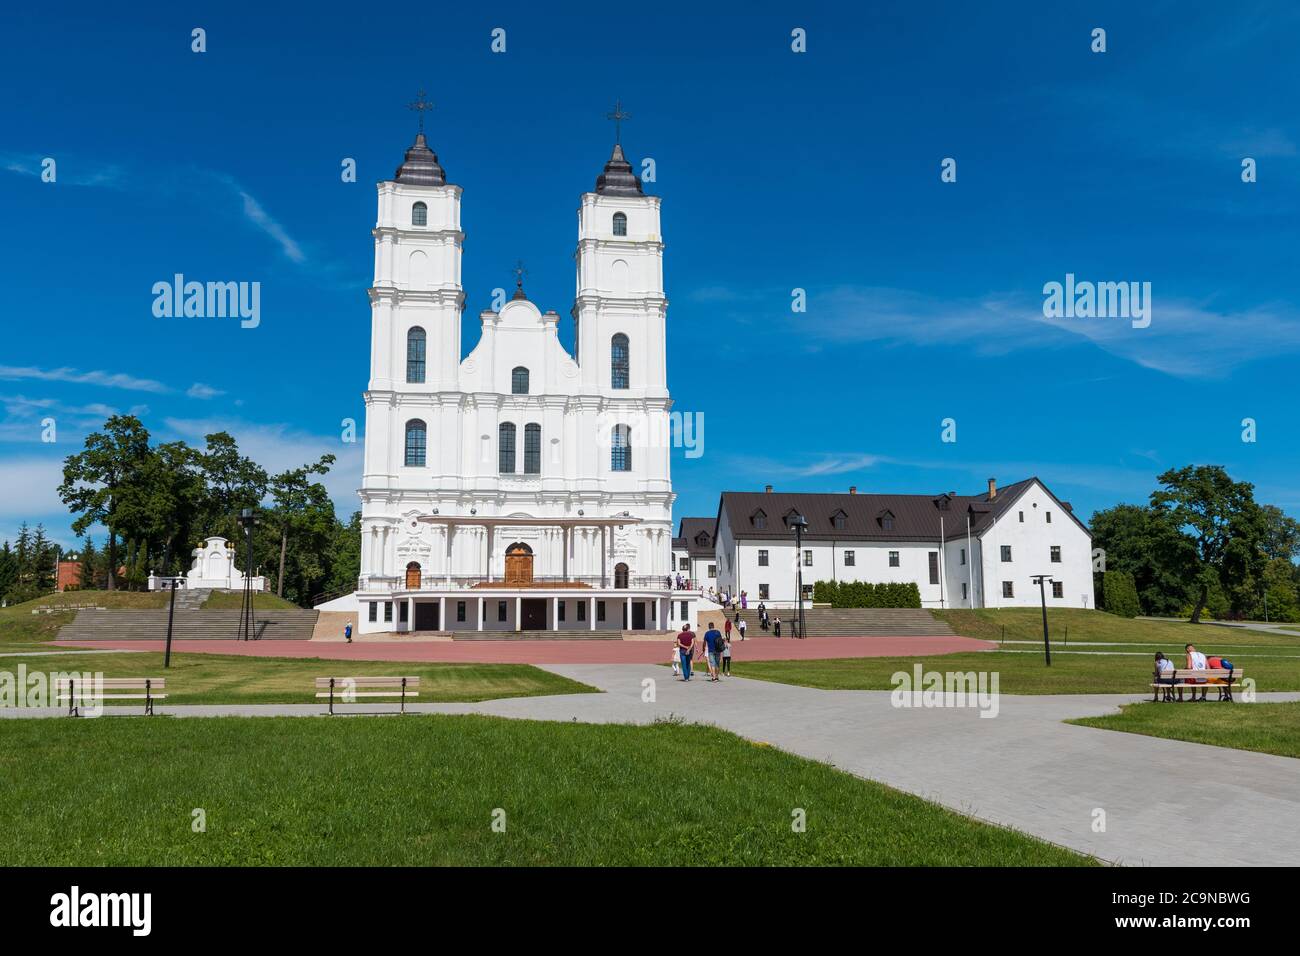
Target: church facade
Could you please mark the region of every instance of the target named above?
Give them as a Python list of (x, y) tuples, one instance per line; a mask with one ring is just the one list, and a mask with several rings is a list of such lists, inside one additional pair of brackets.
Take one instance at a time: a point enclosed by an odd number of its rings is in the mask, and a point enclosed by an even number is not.
[(479, 341), (462, 359), (461, 320), (467, 297), (462, 285), (461, 188), (451, 183), (421, 131), (392, 178), (379, 183), (371, 309), (371, 360), (366, 412), (362, 508), (361, 574), (355, 599), (360, 632), (668, 630), (694, 610), (670, 591), (673, 495), (666, 435), (670, 398), (667, 386), (660, 198), (647, 195), (618, 144), (594, 187), (579, 197), (575, 299), (571, 310), (576, 350), (570, 355), (559, 340), (560, 316), (529, 301), (520, 277), (511, 299), (481, 314)]

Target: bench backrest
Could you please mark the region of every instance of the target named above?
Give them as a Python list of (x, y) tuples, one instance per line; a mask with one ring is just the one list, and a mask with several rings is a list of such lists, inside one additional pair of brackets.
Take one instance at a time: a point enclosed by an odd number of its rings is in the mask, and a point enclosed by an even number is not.
[(80, 690), (85, 690), (100, 688), (107, 690), (141, 690), (146, 689), (157, 690), (165, 689), (165, 678), (145, 678), (104, 678), (97, 680), (62, 678), (56, 679), (56, 688), (61, 691), (68, 689), (74, 682)]
[(418, 688), (420, 680), (418, 676), (397, 677), (387, 676), (377, 677), (315, 677), (315, 686), (319, 689), (328, 689), (333, 681), (333, 685), (336, 690), (349, 686), (356, 688), (394, 688), (400, 690), (405, 682), (405, 687), (409, 690)]
[(1174, 673), (1175, 678), (1181, 680), (1200, 678), (1208, 678), (1225, 679), (1231, 676), (1234, 681), (1242, 679), (1243, 671), (1239, 669), (1230, 670), (1226, 669), (1209, 669), (1205, 670), (1183, 669), (1177, 669)]

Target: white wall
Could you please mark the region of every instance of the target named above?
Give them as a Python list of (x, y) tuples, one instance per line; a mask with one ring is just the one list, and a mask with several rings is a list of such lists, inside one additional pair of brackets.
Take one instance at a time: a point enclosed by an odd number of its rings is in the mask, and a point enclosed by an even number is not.
[[(1054, 599), (1050, 585), (1045, 589), (1048, 607), (1094, 607), (1091, 549), (1091, 538), (1042, 486), (1035, 482), (982, 536), (985, 550), (984, 563), (988, 579), (984, 607), (1040, 606), (1039, 588), (1030, 581), (1033, 574), (1049, 574), (1063, 584), (1063, 596)], [(1002, 597), (1002, 582), (1010, 580), (1014, 586), (1014, 598)], [(1050, 560), (1051, 545), (1061, 546), (1061, 562), (1055, 563)], [(1001, 561), (1001, 547), (1011, 546), (1011, 562)]]

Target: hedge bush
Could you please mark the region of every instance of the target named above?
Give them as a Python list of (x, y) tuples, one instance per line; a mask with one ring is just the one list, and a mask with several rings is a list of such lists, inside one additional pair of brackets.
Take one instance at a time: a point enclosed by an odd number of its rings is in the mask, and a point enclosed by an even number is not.
[(884, 583), (817, 581), (813, 589), (813, 601), (819, 603), (828, 603), (834, 608), (921, 608), (921, 599), (918, 585), (913, 582), (888, 582)]
[(1102, 609), (1117, 616), (1129, 618), (1137, 617), (1141, 611), (1133, 574), (1123, 571), (1106, 571), (1100, 575), (1102, 580), (1100, 592)]

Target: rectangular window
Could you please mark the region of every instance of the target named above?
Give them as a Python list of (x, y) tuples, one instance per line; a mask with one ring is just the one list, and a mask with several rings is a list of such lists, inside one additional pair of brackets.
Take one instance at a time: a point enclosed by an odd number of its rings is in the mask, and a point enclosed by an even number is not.
[(566, 619), (566, 608), (567, 602), (562, 600), (557, 603), (557, 613), (559, 622), (564, 622)]
[(507, 601), (498, 601), (498, 622), (506, 622), (508, 618)]
[(577, 604), (577, 619), (580, 623), (586, 621), (586, 616), (587, 604), (585, 600), (580, 600)]
[(407, 383), (425, 383), (425, 359), (426, 339), (422, 330), (415, 334), (417, 330), (413, 330), (408, 334), (407, 343)]
[(378, 606), (378, 602), (369, 602), (368, 613), (368, 622), (377, 622)]
[(928, 552), (929, 570), (929, 583), (934, 585), (939, 583), (939, 571), (938, 552)]
[(1057, 581), (1052, 581), (1052, 594), (1053, 598), (1063, 598), (1063, 582)]
[(1000, 549), (1001, 561), (1004, 562), (1012, 562), (1012, 549), (1010, 545), (1002, 545)]
[(805, 549), (803, 553), (803, 563), (805, 567), (811, 567), (813, 564), (813, 551), (809, 549)]
[(966, 582), (961, 583), (962, 598), (964, 601), (968, 599), (968, 586)]
[(524, 474), (540, 474), (541, 448), (541, 426), (536, 424), (527, 424), (525, 429)]
[(1052, 514), (1049, 510), (1045, 512), (1046, 518), (1046, 523), (1052, 523)]
[(1019, 518), (1019, 522), (1022, 523), (1024, 522), (1024, 514), (1023, 510), (1018, 512)]
[(854, 567), (856, 562), (855, 550), (846, 550), (844, 553), (844, 565), (847, 567)]
[(456, 608), (456, 618), (457, 622), (465, 622), (467, 617), (467, 606), (465, 601), (458, 601)]
[(769, 566), (769, 552), (765, 549), (759, 549), (757, 553), (758, 554), (757, 561), (758, 566), (763, 567)]
[(804, 600), (811, 600), (813, 593), (813, 584), (804, 584), (802, 587), (801, 593)]
[(1012, 581), (1002, 581), (1002, 596), (1005, 598), (1014, 598), (1014, 586)]
[(680, 616), (683, 621), (687, 621), (688, 617), (688, 601), (680, 601)]
[(1061, 563), (1061, 550), (1060, 546), (1050, 546), (1050, 561), (1053, 563)]
[(900, 567), (900, 552), (895, 550), (888, 551), (888, 566), (895, 568)]
[(498, 429), (499, 438), (498, 442), (499, 450), (499, 472), (505, 474), (515, 473), (515, 449), (516, 429), (512, 423), (502, 423)]
[(393, 618), (393, 602), (389, 601), (384, 603), (384, 622), (392, 622)]
[(961, 547), (960, 552), (960, 560), (959, 564), (962, 566), (966, 566), (966, 549)]
[(717, 576), (717, 564), (709, 564), (707, 567), (707, 577), (714, 580)]
[(399, 604), (399, 622), (404, 623), (408, 622), (408, 603), (402, 600)]
[(597, 602), (596, 608), (597, 614), (597, 622), (604, 622), (606, 619), (606, 601), (601, 600)]
[(689, 572), (690, 568), (690, 562), (689, 558), (684, 557), (679, 559), (679, 570)]
[(758, 593), (759, 599), (765, 601), (770, 599), (769, 585), (765, 583), (760, 583), (758, 587)]

